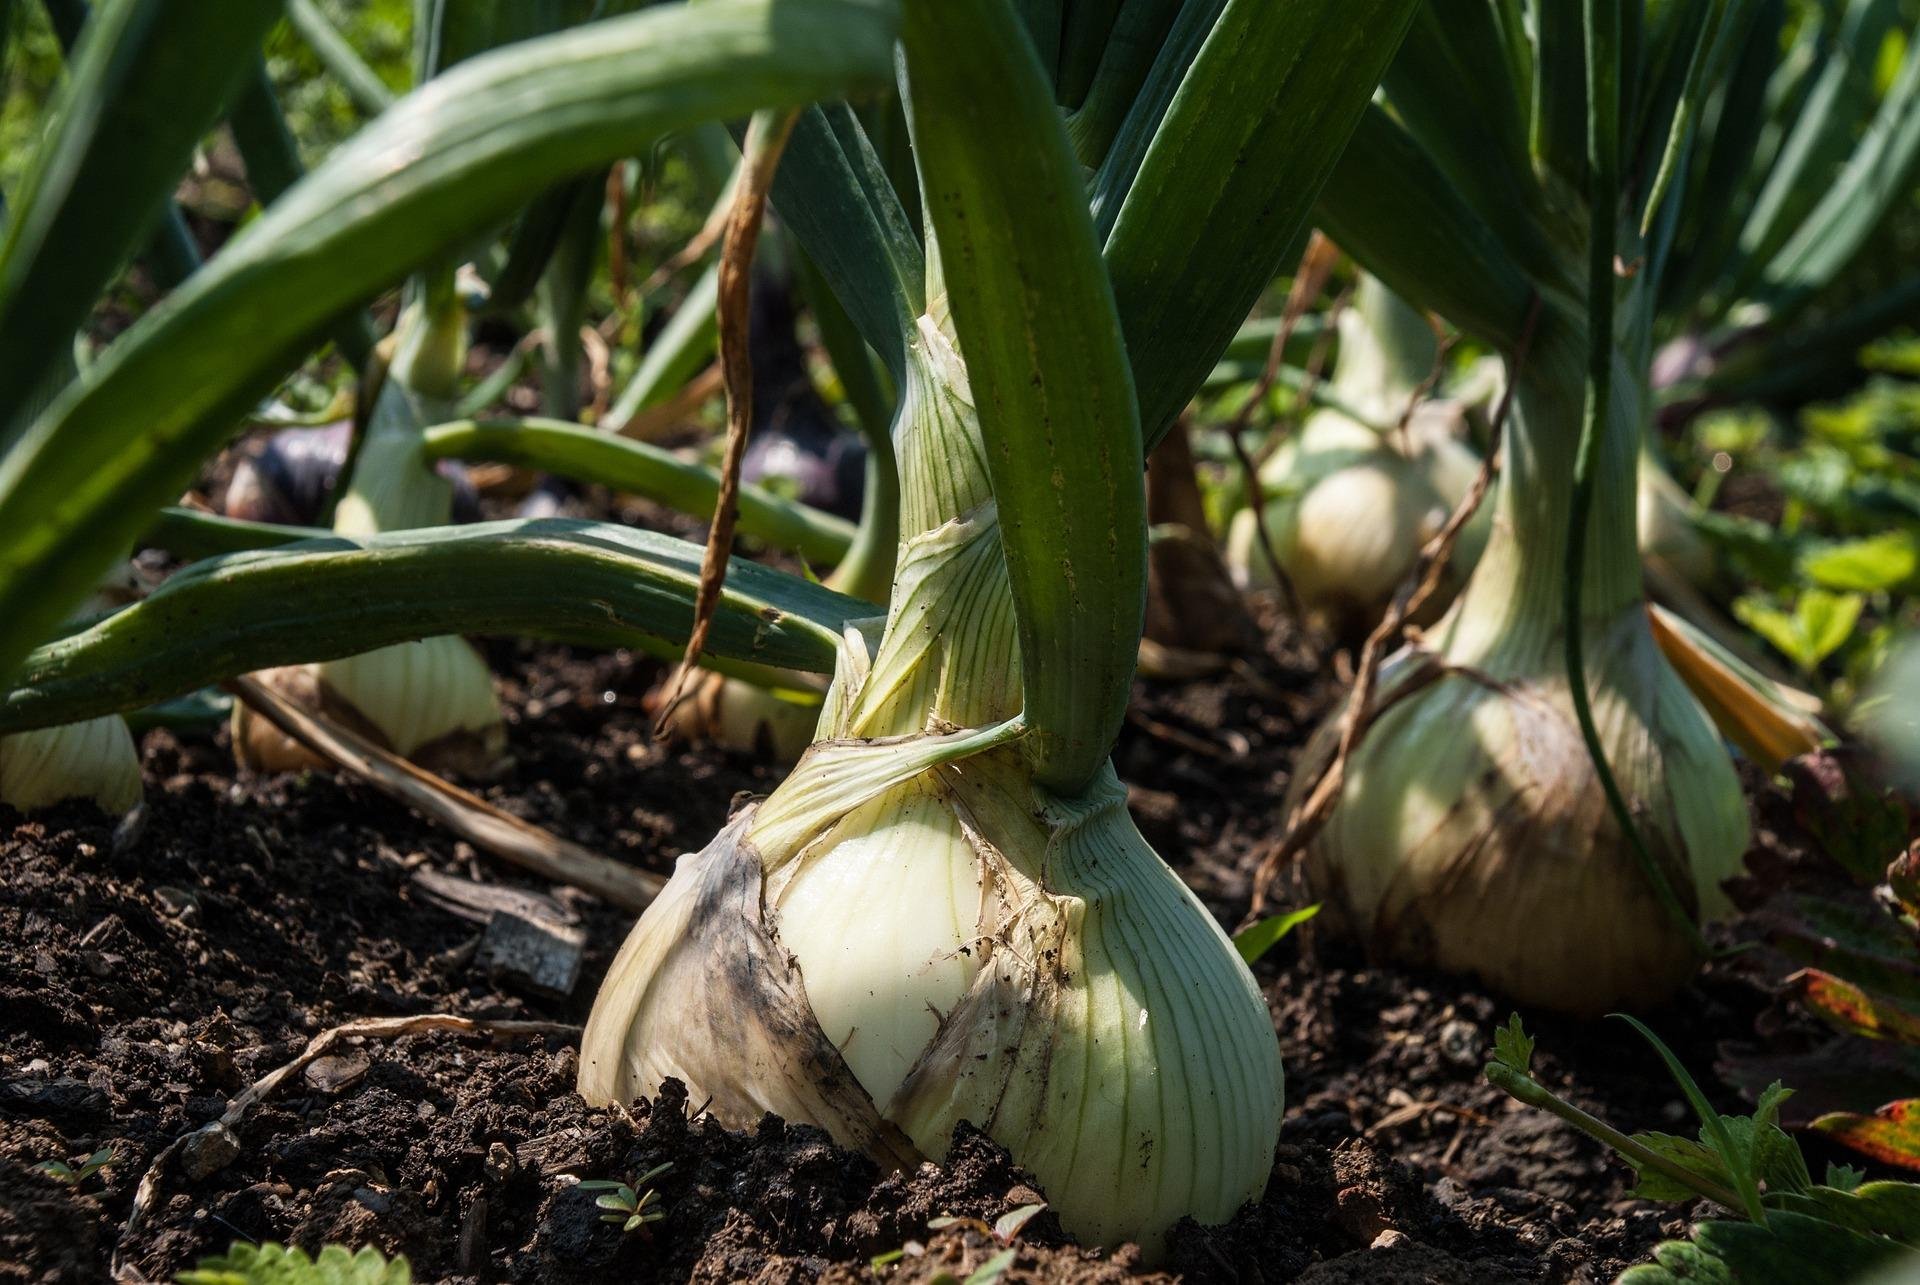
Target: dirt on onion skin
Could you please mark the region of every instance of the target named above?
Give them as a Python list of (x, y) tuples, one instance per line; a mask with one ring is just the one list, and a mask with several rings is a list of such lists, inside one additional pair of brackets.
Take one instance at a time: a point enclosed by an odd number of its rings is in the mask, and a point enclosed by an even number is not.
[[(561, 1001), (499, 985), (472, 965), (479, 928), (419, 895), (414, 869), (534, 886), (364, 786), (322, 776), (234, 777), (221, 733), (213, 739), (146, 735), (147, 806), (124, 826), (77, 805), (26, 818), (0, 810), (0, 1283), (164, 1279), (238, 1240), (367, 1244), (410, 1257), (418, 1281), (929, 1281), (968, 1274), (1006, 1248), (974, 1226), (926, 1227), (940, 1214), (991, 1221), (1045, 1194), (983, 1136), (962, 1136), (945, 1164), (887, 1176), (810, 1129), (770, 1119), (747, 1135), (722, 1130), (674, 1085), (627, 1112), (588, 1109), (572, 1092), (577, 1054), (565, 1037), (498, 1042), (439, 1033), (345, 1046), (325, 1074), (296, 1077), (243, 1121), (233, 1162), (196, 1180), (170, 1163), (143, 1227), (126, 1231), (136, 1185), (163, 1147), (220, 1114), (239, 1089), (294, 1057), (315, 1032), (352, 1019), (429, 1012), (580, 1023), (629, 916), (561, 889), (587, 930), (588, 956), (579, 989)], [(1177, 1227), (1161, 1270), (1191, 1281), (1604, 1281), (1686, 1226), (1688, 1211), (1630, 1199), (1631, 1173), (1566, 1126), (1509, 1102), (1479, 1076), (1491, 1030), (1509, 1010), (1468, 983), (1381, 969), (1308, 928), (1257, 965), (1286, 1061), (1289, 1108), (1268, 1194), (1220, 1228)], [(780, 771), (742, 758), (655, 744), (641, 700), (660, 668), (634, 656), (491, 643), (509, 711), (512, 763), (475, 787), (500, 806), (612, 856), (662, 872), (721, 828), (736, 794), (770, 790)], [(1252, 868), (1275, 833), (1288, 763), (1335, 689), (1306, 648), (1275, 642), (1267, 656), (1209, 682), (1141, 685), (1117, 757), (1143, 831), (1230, 928), (1247, 911)], [(1691, 1131), (1683, 1101), (1656, 1060), (1621, 1023), (1570, 1023), (1528, 1013), (1543, 1081), (1622, 1127)], [(1714, 965), (1664, 1011), (1646, 1015), (1729, 1110), (1740, 1104), (1710, 1076), (1720, 1046), (1752, 1043), (1780, 962), (1756, 952)], [(1129, 1247), (1105, 1254), (1075, 1245), (1047, 1212), (1023, 1228), (1004, 1281), (1154, 1281)], [(631, 1233), (605, 1221), (580, 1179), (632, 1180), (666, 1162), (654, 1186), (665, 1218)], [(1793, 835), (1787, 808), (1764, 800), (1757, 848), (1769, 881), (1829, 878)], [(111, 1146), (116, 1163), (75, 1188), (34, 1168)], [(1767, 1046), (1811, 1036), (1769, 1012)], [(905, 1249), (881, 1274), (869, 1260)]]

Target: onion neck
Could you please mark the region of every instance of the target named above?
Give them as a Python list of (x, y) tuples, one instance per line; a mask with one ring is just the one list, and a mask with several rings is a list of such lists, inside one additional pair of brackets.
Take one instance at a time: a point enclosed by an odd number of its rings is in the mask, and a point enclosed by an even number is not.
[[(1455, 606), (1433, 634), (1449, 661), (1509, 677), (1559, 670), (1562, 663), (1562, 599), (1574, 474), (1585, 401), (1586, 334), (1578, 326), (1546, 320), (1515, 383), (1490, 537), (1481, 559)], [(1630, 302), (1622, 308), (1622, 334), (1615, 347), (1611, 411), (1599, 445), (1582, 583), (1582, 624), (1589, 638), (1643, 602), (1641, 575), (1636, 549), (1636, 462), (1642, 422), (1647, 411), (1645, 313)]]
[(931, 316), (922, 318), (910, 348), (894, 433), (899, 475), (899, 553), (885, 625), (872, 658), (872, 673), (858, 682), (859, 695), (851, 704), (829, 697), (828, 706), (843, 712), (822, 722), (821, 737), (885, 737), (951, 728), (986, 727), (1014, 717), (1022, 706), (1017, 634), (984, 448), (964, 366), (951, 333)]
[(1380, 425), (1397, 424), (1416, 390), (1430, 376), (1437, 350), (1434, 332), (1424, 316), (1372, 275), (1363, 275), (1356, 286), (1351, 304), (1338, 316), (1339, 352), (1329, 388), (1342, 405), (1353, 408), (1367, 422)]
[(397, 329), (395, 353), (367, 421), (364, 438), (353, 458), (352, 473), (336, 507), (334, 529), (341, 534), (364, 535), (447, 524), (451, 517), (453, 487), (424, 455), (423, 430), (447, 418), (466, 353), (466, 311), (456, 295), (436, 291), (406, 310)]

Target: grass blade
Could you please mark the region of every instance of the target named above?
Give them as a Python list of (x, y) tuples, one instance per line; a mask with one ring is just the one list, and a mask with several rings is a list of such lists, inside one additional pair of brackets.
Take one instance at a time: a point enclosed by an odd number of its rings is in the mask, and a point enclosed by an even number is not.
[(1041, 783), (1067, 794), (1078, 791), (1105, 763), (1125, 712), (1145, 607), (1146, 531), (1139, 426), (1119, 323), (1087, 209), (1079, 168), (1031, 44), (1006, 0), (908, 0), (903, 27), (907, 96), (925, 197), (984, 439), (1019, 627), (1028, 740)]
[[(0, 731), (21, 730), (136, 708), (255, 670), (344, 657), (390, 644), (443, 634), (511, 634), (586, 645), (629, 646), (676, 658), (692, 621), (702, 549), (687, 542), (614, 524), (536, 518), (421, 530), (357, 539), (336, 536), (200, 562), (181, 571), (147, 599), (105, 620), (34, 651), (0, 702)], [(873, 606), (759, 564), (738, 560), (731, 567), (708, 640), (707, 657), (810, 671), (831, 672), (845, 621), (873, 614)]]
[(322, 326), (412, 269), (504, 217), (531, 191), (639, 150), (667, 131), (773, 104), (798, 103), (884, 83), (891, 70), (896, 8), (873, 0), (711, 0), (698, 6), (661, 8), (521, 44), (469, 61), (410, 96), (362, 132), (258, 219), (190, 282), (118, 340), (0, 462), (0, 661), (0, 675), (51, 632), (82, 593), (107, 571), (160, 505), (178, 495), (245, 408), (270, 389)]

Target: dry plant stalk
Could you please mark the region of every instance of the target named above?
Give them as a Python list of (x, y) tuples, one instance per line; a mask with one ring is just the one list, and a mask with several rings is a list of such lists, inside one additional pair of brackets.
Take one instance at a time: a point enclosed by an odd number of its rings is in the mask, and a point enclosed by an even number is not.
[[(189, 1147), (200, 1145), (217, 1154), (209, 1156), (207, 1172), (215, 1172), (238, 1156), (234, 1133), (250, 1111), (293, 1077), (345, 1040), (359, 1038), (395, 1039), (410, 1035), (441, 1031), (509, 1038), (549, 1035), (577, 1038), (581, 1028), (569, 1024), (531, 1020), (485, 1020), (441, 1013), (365, 1019), (338, 1025), (314, 1036), (297, 1057), (261, 1077), (234, 1096), (218, 1119), (180, 1136), (158, 1152), (140, 1180), (121, 1240), (137, 1232), (160, 1195), (162, 1178), (169, 1163)], [(116, 1262), (115, 1279), (140, 1281), (148, 1279), (123, 1262)], [(216, 1164), (218, 1148), (230, 1153)]]
[[(1407, 623), (1436, 592), (1456, 540), (1484, 498), (1496, 473), (1504, 430), (1519, 372), (1523, 369), (1542, 305), (1537, 292), (1532, 298), (1525, 323), (1512, 357), (1508, 378), (1491, 421), (1487, 454), (1472, 484), (1443, 527), (1424, 547), (1409, 580), (1412, 590), (1399, 594), (1364, 642), (1352, 694), (1343, 716), (1339, 748), (1278, 841), (1263, 857), (1255, 874), (1251, 918), (1264, 914), (1276, 875), (1311, 841), (1325, 823), (1343, 788), (1347, 762), (1366, 729), (1387, 709), (1440, 676), (1442, 670), (1436, 665), (1404, 682), (1389, 700), (1375, 709), (1373, 699), (1381, 659), (1402, 640)], [(1399, 422), (1404, 426), (1437, 381), (1437, 369), (1414, 393)]]
[(684, 698), (689, 677), (704, 647), (724, 584), (738, 513), (738, 487), (752, 414), (752, 359), (749, 345), (751, 270), (769, 192), (787, 140), (800, 115), (797, 110), (756, 114), (748, 128), (738, 180), (728, 211), (718, 277), (718, 317), (719, 345), (726, 388), (728, 432), (715, 511), (704, 554), (692, 626), (674, 688), (655, 725), (655, 737), (667, 736), (672, 714)]
[(609, 859), (510, 814), (410, 762), (349, 729), (303, 709), (250, 676), (240, 676), (222, 686), (288, 736), (340, 768), (355, 775), (510, 864), (555, 882), (581, 888), (618, 907), (637, 912), (650, 903), (665, 884), (659, 876)]
[(627, 233), (630, 213), (625, 174), (625, 162), (619, 162), (609, 168), (606, 184), (606, 199), (610, 208), (608, 236), (608, 268), (616, 315), (623, 314), (628, 307), (632, 290), (627, 240)]

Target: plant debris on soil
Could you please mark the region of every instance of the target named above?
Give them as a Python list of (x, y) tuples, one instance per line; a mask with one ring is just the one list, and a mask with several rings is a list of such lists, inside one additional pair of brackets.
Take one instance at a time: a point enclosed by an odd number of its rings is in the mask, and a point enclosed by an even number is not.
[[(722, 1130), (677, 1083), (627, 1111), (589, 1110), (573, 1092), (577, 1053), (564, 1035), (492, 1040), (442, 1032), (346, 1044), (292, 1078), (239, 1122), (228, 1155), (169, 1155), (139, 1226), (127, 1229), (142, 1178), (169, 1143), (221, 1116), (235, 1093), (298, 1056), (310, 1037), (347, 1020), (428, 1013), (579, 1024), (630, 920), (590, 898), (528, 882), (358, 782), (319, 775), (235, 776), (224, 739), (146, 734), (147, 804), (119, 826), (86, 806), (0, 819), (0, 1283), (164, 1280), (238, 1241), (367, 1245), (409, 1257), (417, 1281), (926, 1281), (964, 1276), (1005, 1252), (990, 1224), (1045, 1194), (984, 1135), (962, 1134), (945, 1164), (889, 1176), (810, 1129), (769, 1118), (749, 1135)], [(1181, 1226), (1156, 1273), (1133, 1252), (1082, 1249), (1044, 1212), (1018, 1232), (1002, 1281), (1606, 1281), (1685, 1229), (1693, 1210), (1630, 1199), (1631, 1172), (1563, 1123), (1515, 1105), (1480, 1076), (1492, 1028), (1508, 1009), (1467, 982), (1379, 969), (1309, 924), (1257, 965), (1289, 1073), (1287, 1121), (1267, 1196), (1222, 1227)], [(662, 873), (721, 828), (737, 795), (769, 791), (780, 772), (742, 757), (654, 742), (641, 700), (661, 668), (634, 655), (491, 643), (512, 720), (511, 764), (475, 787), (494, 803), (584, 845)], [(1306, 649), (1270, 628), (1268, 652), (1211, 680), (1141, 685), (1117, 758), (1143, 832), (1231, 929), (1248, 911), (1251, 870), (1278, 832), (1287, 765), (1338, 689)], [(1530, 1015), (1543, 1082), (1624, 1129), (1692, 1130), (1685, 1103), (1654, 1057), (1624, 1026)], [(1715, 1059), (1759, 1042), (1775, 1053), (1815, 1039), (1772, 1001), (1772, 983), (1790, 967), (1761, 949), (1715, 963), (1651, 1023), (1712, 1090)], [(551, 895), (585, 933), (586, 967), (564, 999), (482, 965), (476, 916), (429, 892), (450, 877)], [(1842, 882), (1798, 835), (1783, 796), (1756, 780), (1756, 856), (1771, 881)], [(632, 1181), (666, 1163), (649, 1185), (665, 1217), (630, 1231), (606, 1219), (582, 1180)], [(39, 1168), (104, 1149), (112, 1163), (77, 1183)]]

